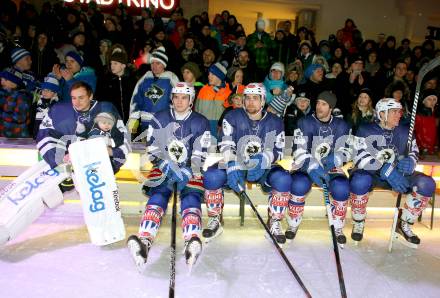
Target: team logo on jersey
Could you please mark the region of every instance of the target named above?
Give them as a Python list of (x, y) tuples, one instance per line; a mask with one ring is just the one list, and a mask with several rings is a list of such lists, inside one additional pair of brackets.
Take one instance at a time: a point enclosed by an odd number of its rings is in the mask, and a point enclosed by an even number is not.
[(379, 151), (376, 156), (376, 160), (377, 160), (382, 163), (393, 163), (395, 159), (395, 155), (394, 150), (390, 148), (386, 148)]
[(260, 153), (262, 150), (260, 142), (256, 141), (249, 141), (245, 146), (245, 151), (244, 149), (246, 159), (250, 159), (251, 158), (258, 153)]
[(315, 148), (314, 155), (315, 159), (320, 160), (325, 157), (328, 156), (331, 150), (331, 148), (329, 144), (324, 142), (325, 143), (321, 143)]
[(185, 146), (181, 141), (177, 140), (172, 140), (167, 147), (167, 151), (169, 156), (174, 162), (179, 163), (186, 161), (188, 154), (187, 150)]
[(144, 92), (145, 97), (149, 98), (153, 103), (154, 104), (156, 104), (158, 101), (165, 93), (164, 89), (161, 88), (155, 84), (152, 84), (145, 93)]
[(41, 124), (43, 127), (48, 128), (54, 128), (53, 125), (52, 120), (49, 118), (47, 118), (43, 120)]

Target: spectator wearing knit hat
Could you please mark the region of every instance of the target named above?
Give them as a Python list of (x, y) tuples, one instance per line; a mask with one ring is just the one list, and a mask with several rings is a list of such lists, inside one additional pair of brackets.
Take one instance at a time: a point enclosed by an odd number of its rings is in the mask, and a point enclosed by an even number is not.
[(438, 122), (436, 115), (438, 110), (437, 101), (438, 103), (438, 95), (435, 89), (426, 89), (421, 93), (419, 103), (415, 120), (415, 134), (416, 140), (422, 154), (434, 154), (438, 139), (437, 132), (438, 126), (437, 122)]
[(0, 73), (1, 84), (0, 93), (0, 137), (15, 138), (25, 138), (29, 137), (30, 112), (32, 99), (29, 93), (23, 89), (24, 85), (23, 82), (22, 73), (12, 68), (8, 68), (1, 72)]
[(293, 136), (296, 128), (298, 128), (297, 125), (298, 120), (312, 113), (312, 109), (310, 103), (310, 99), (311, 93), (301, 90), (295, 90), (294, 100), (291, 104), (287, 106), (284, 117), (285, 132), (287, 136)]
[(308, 93), (310, 97), (312, 110), (315, 108), (318, 94), (326, 90), (330, 89), (330, 87), (325, 79), (323, 66), (319, 64), (312, 64), (304, 71), (304, 78), (305, 82), (297, 86)]
[(178, 77), (172, 72), (165, 70), (168, 64), (168, 57), (164, 47), (161, 46), (153, 51), (149, 57), (149, 61), (151, 64), (151, 71), (148, 71), (144, 76), (140, 78), (135, 87), (131, 101), (128, 125), (130, 133), (137, 133), (139, 125), (140, 124), (142, 132), (146, 129), (150, 120), (152, 119), (153, 113), (161, 111), (169, 108), (171, 97), (171, 93), (172, 89), (178, 81)]
[(84, 66), (84, 60), (82, 56), (77, 52), (73, 51), (69, 51), (65, 56), (66, 65), (63, 67), (57, 64), (53, 68), (53, 72), (55, 76), (60, 82), (61, 90), (61, 94), (60, 99), (64, 102), (70, 102), (70, 89), (73, 84), (78, 81), (82, 81), (86, 83), (92, 87), (94, 93), (96, 89), (96, 84), (97, 78), (94, 69), (90, 67)]
[(98, 79), (96, 98), (101, 101), (109, 101), (116, 107), (125, 124), (129, 120), (130, 102), (136, 82), (135, 74), (129, 66), (128, 68), (128, 58), (126, 52), (122, 51), (115, 51), (110, 57), (110, 72)]
[(229, 106), (228, 98), (231, 92), (229, 84), (225, 82), (227, 72), (225, 67), (221, 63), (217, 62), (209, 67), (208, 83), (200, 90), (195, 103), (195, 111), (200, 113), (208, 119), (210, 123), (211, 133), (213, 136), (217, 136), (217, 124), (226, 106)]
[(275, 62), (270, 68), (269, 73), (264, 80), (264, 85), (266, 89), (266, 103), (269, 104), (272, 100), (274, 96), (281, 95), (287, 87), (284, 79), (285, 69), (284, 64), (280, 62)]
[(254, 33), (250, 34), (247, 39), (247, 46), (249, 50), (252, 54), (255, 59), (257, 70), (257, 80), (262, 81), (266, 75), (268, 70), (270, 66), (270, 62), (269, 58), (271, 53), (275, 46), (275, 45), (270, 36), (265, 30), (266, 25), (264, 20), (260, 19), (255, 24), (256, 29)]
[(59, 100), (58, 95), (60, 91), (59, 81), (58, 80), (53, 73), (49, 73), (47, 77), (44, 78), (44, 82), (41, 85), (41, 91), (38, 95), (38, 99), (36, 103), (35, 111), (36, 111), (34, 124), (33, 131), (33, 137), (35, 138), (39, 130), (39, 127), (43, 119), (48, 113), (50, 108)]
[(21, 73), (23, 83), (29, 92), (33, 92), (38, 85), (35, 75), (31, 72), (32, 62), (31, 53), (25, 49), (17, 47), (11, 50), (11, 59), (13, 68)]
[(183, 81), (190, 84), (195, 87), (195, 91), (196, 97), (200, 90), (203, 86), (203, 83), (199, 82), (198, 80), (201, 76), (202, 75), (199, 67), (196, 63), (192, 62), (186, 62), (181, 68), (181, 72)]
[(347, 116), (351, 114), (351, 108), (352, 104), (356, 101), (358, 95), (361, 89), (370, 87), (370, 76), (364, 69), (364, 60), (362, 56), (358, 55), (351, 55), (348, 60), (349, 69), (345, 72), (340, 73), (335, 81), (336, 95), (341, 100), (339, 107), (341, 108), (343, 115)]

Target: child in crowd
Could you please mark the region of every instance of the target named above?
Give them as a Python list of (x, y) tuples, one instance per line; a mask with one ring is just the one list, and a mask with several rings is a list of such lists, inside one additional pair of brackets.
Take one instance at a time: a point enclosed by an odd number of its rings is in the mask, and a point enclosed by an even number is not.
[(49, 110), (54, 104), (58, 102), (59, 98), (58, 97), (58, 91), (60, 93), (59, 82), (55, 76), (51, 73), (44, 79), (44, 81), (41, 86), (41, 91), (38, 95), (38, 98), (36, 103), (36, 107), (35, 111), (36, 111), (34, 127), (34, 138), (36, 137), (39, 130), (40, 125), (44, 117), (48, 114)]

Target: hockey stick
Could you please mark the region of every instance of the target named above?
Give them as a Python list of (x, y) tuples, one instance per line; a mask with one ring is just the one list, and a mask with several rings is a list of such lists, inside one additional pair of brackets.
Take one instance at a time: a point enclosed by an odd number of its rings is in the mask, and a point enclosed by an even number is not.
[(344, 278), (341, 264), (340, 259), (338, 244), (337, 245), (335, 230), (334, 225), (332, 221), (331, 205), (330, 204), (328, 189), (327, 185), (323, 180), (323, 185), (322, 187), (324, 195), (324, 201), (327, 213), (328, 220), (330, 229), (331, 231), (333, 246), (335, 257), (340, 289), (341, 293), (341, 297), (345, 298), (347, 297)]
[[(415, 95), (411, 115), (410, 124), (408, 137), (407, 144), (405, 152), (405, 156), (408, 155), (411, 148), (415, 123), (416, 114), (420, 92), (421, 84), (425, 75), (431, 71), (435, 68), (440, 65), (440, 57), (438, 57), (433, 59), (428, 63), (424, 65), (420, 71), (418, 76)], [(396, 202), (395, 209), (388, 247), (388, 251), (391, 252), (392, 250), (393, 242), (395, 238), (395, 233), (397, 224), (401, 201), (402, 194), (399, 192)]]
[(175, 281), (176, 253), (176, 213), (177, 206), (176, 208), (177, 200), (177, 188), (176, 183), (174, 183), (173, 190), (173, 197), (172, 212), (171, 235), (170, 258), (170, 275), (169, 294), (169, 298), (174, 298), (175, 293)]
[(267, 225), (266, 225), (249, 197), (243, 188), (239, 185), (240, 191), (239, 195), (240, 195), (243, 200), (247, 200), (257, 217), (260, 222), (263, 226), (270, 237), (276, 248), (278, 252), (281, 256), (299, 284), (307, 297), (312, 297), (310, 293), (307, 289), (299, 276), (295, 270), (285, 254), (278, 244), (276, 240), (272, 234), (271, 234), (269, 229)]

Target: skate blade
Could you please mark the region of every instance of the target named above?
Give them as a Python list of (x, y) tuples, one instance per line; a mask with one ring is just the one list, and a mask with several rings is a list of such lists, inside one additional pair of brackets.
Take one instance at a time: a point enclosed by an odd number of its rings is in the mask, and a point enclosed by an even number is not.
[(353, 240), (355, 246), (359, 246), (360, 242), (360, 241)]
[(399, 233), (396, 232), (394, 235), (394, 239), (396, 240), (405, 246), (406, 246), (413, 249), (417, 249), (419, 245), (412, 243), (407, 241), (404, 236)]
[(132, 241), (128, 241), (127, 245), (129, 249), (130, 253), (131, 256), (136, 266), (139, 273), (144, 273), (147, 267), (147, 263), (145, 259), (138, 253), (141, 249), (139, 243), (133, 240)]
[(346, 244), (342, 244), (338, 243), (338, 245), (340, 249), (344, 249), (345, 245)]
[(199, 255), (198, 256), (192, 257), (190, 257), (190, 258), (186, 260), (188, 271), (187, 275), (190, 276), (192, 272), (193, 269), (197, 263), (197, 262)]
[[(271, 243), (273, 244), (273, 241), (269, 234), (266, 231), (265, 236), (265, 238)], [(277, 242), (278, 245), (282, 250), (284, 246), (287, 246), (287, 239), (285, 243), (281, 243)]]
[(223, 232), (223, 228), (224, 227), (220, 226), (216, 233), (211, 237), (207, 238), (204, 238), (205, 245), (206, 244), (210, 242), (214, 239), (221, 235)]

